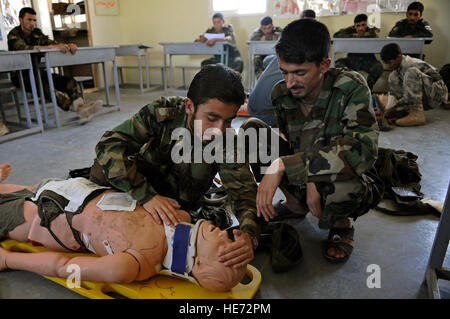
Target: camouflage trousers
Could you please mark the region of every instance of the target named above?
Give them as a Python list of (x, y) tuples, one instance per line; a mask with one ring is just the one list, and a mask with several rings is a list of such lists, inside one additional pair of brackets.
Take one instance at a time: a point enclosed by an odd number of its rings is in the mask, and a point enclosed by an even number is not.
[[(323, 211), (318, 224), (319, 228), (326, 229), (330, 229), (339, 219), (347, 217), (355, 219), (365, 214), (378, 203), (382, 195), (374, 179), (366, 175), (364, 175), (359, 178), (329, 182), (315, 182), (316, 187), (321, 197)], [(265, 139), (267, 142), (262, 143), (268, 145), (269, 150), (265, 154), (271, 154), (271, 132), (272, 128), (260, 120), (255, 118), (250, 118), (242, 124), (241, 128), (245, 130), (249, 128), (255, 128), (258, 133), (260, 128), (266, 128), (267, 130), (258, 135), (258, 163), (250, 163), (256, 181), (260, 182), (264, 176), (261, 172), (261, 167), (268, 167), (271, 163), (261, 163), (259, 156), (261, 142)], [(295, 185), (289, 184), (285, 175), (279, 186), (283, 192), (288, 192), (292, 195), (302, 204), (307, 208), (306, 199), (306, 184), (300, 185)], [(273, 132), (273, 136), (277, 136), (279, 144), (279, 157), (293, 154), (294, 153), (285, 139)], [(248, 144), (245, 150), (249, 150)]]
[[(57, 74), (52, 74), (52, 77), (55, 89), (55, 94), (58, 106), (63, 110), (66, 111), (70, 110), (73, 102), (78, 98), (81, 97), (81, 93), (79, 91), (77, 83), (72, 77), (64, 76)], [(41, 71), (41, 77), (43, 85), (44, 95), (46, 100), (51, 101), (50, 88), (46, 72)], [(28, 73), (23, 72), (24, 82), (26, 92), (31, 92), (31, 87), (29, 78)], [(11, 79), (16, 87), (20, 87), (20, 82), (18, 74), (14, 74)], [(39, 90), (39, 87), (36, 88)]]
[(443, 80), (434, 81), (431, 77), (422, 72), (417, 67), (412, 67), (407, 70), (402, 78), (399, 77), (397, 72), (392, 72), (389, 76), (390, 95), (394, 97), (397, 101), (395, 108), (399, 111), (403, 108), (403, 111), (409, 112), (409, 106), (423, 103), (425, 109), (435, 108), (440, 106), (442, 103), (447, 101), (448, 95), (448, 90)]
[[(234, 56), (234, 58), (231, 54), (229, 57), (228, 64), (227, 66), (236, 71), (240, 73), (242, 73), (244, 65), (242, 60), (240, 56)], [(211, 64), (216, 64), (220, 63), (221, 59), (220, 55), (217, 55), (213, 57), (205, 60), (201, 61), (201, 66), (203, 66)]]
[(368, 73), (367, 82), (368, 86), (371, 90), (383, 72), (383, 67), (381, 63), (373, 57), (374, 58), (368, 57), (362, 57), (349, 55), (347, 58), (338, 59), (336, 62), (336, 67), (343, 68), (341, 67), (346, 67), (352, 70), (357, 71), (363, 71)]

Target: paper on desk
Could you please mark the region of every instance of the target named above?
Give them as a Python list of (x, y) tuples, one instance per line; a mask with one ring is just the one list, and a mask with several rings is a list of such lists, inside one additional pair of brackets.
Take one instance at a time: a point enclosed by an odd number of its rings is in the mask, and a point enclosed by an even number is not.
[(225, 34), (223, 33), (217, 33), (219, 34), (213, 33), (205, 33), (204, 36), (208, 41), (212, 39), (223, 39), (225, 38)]

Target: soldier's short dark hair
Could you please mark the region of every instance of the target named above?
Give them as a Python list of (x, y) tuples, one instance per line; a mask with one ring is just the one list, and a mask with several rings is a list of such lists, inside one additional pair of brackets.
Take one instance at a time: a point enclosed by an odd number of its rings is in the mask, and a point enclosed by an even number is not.
[(222, 20), (224, 20), (224, 17), (222, 13), (218, 12), (214, 14), (212, 18), (212, 19), (219, 18)]
[(417, 2), (412, 2), (412, 3), (408, 5), (407, 10), (408, 11), (412, 10), (416, 10), (420, 11), (421, 15), (422, 14), (424, 10), (424, 6), (421, 2), (415, 1)]
[(354, 19), (354, 23), (358, 23), (360, 22), (367, 21), (368, 19), (367, 15), (365, 14), (358, 14)]
[(323, 59), (328, 57), (330, 46), (330, 35), (326, 26), (322, 23), (313, 19), (301, 19), (292, 22), (287, 25), (282, 32), (281, 37), (275, 48), (280, 59), (287, 63), (302, 64), (306, 62), (315, 62), (318, 66), (323, 60)]
[(402, 54), (401, 49), (397, 43), (389, 43), (384, 46), (381, 51), (380, 54), (381, 59), (386, 63), (397, 58), (397, 56)]
[(273, 23), (272, 18), (270, 16), (266, 16), (262, 18), (260, 22), (261, 26), (265, 26)]
[(209, 99), (217, 99), (226, 104), (233, 104), (239, 107), (245, 102), (245, 94), (241, 76), (239, 73), (222, 64), (211, 64), (203, 67), (194, 77), (190, 85), (187, 95), (187, 97), (193, 101), (195, 109), (197, 109), (198, 105), (206, 103)]
[(316, 14), (314, 10), (310, 9), (307, 9), (303, 11), (302, 12), (300, 16), (301, 19), (306, 18), (311, 18), (315, 19), (316, 18)]
[(27, 14), (26, 13), (33, 15), (36, 15), (36, 11), (33, 8), (29, 7), (25, 7), (21, 9), (19, 13), (19, 18), (25, 18), (23, 17)]

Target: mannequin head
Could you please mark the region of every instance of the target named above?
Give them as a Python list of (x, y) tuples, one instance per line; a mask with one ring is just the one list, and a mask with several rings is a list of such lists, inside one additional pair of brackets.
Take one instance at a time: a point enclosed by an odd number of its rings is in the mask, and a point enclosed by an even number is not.
[(218, 260), (218, 253), (223, 246), (232, 242), (225, 230), (223, 231), (208, 222), (203, 222), (200, 226), (197, 236), (196, 256), (192, 270), (192, 275), (202, 287), (212, 291), (229, 291), (241, 281), (245, 274), (246, 266), (236, 269), (232, 267), (228, 267)]

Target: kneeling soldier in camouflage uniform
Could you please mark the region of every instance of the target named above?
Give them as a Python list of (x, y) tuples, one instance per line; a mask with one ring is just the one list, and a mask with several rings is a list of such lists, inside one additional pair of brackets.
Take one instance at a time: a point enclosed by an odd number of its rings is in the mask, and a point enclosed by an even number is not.
[(438, 70), (429, 64), (422, 60), (408, 56), (402, 54), (400, 47), (395, 43), (390, 43), (383, 47), (380, 55), (387, 68), (393, 71), (389, 74), (389, 98), (386, 115), (387, 118), (396, 118), (395, 124), (401, 126), (412, 126), (423, 125), (427, 122), (424, 113), (424, 107), (427, 109), (439, 107), (447, 102), (448, 96), (448, 90)]
[[(40, 29), (36, 27), (36, 13), (33, 8), (25, 7), (20, 10), (19, 15), (20, 25), (11, 30), (8, 35), (8, 50), (12, 51), (59, 48), (64, 53), (70, 52), (76, 55), (77, 47), (74, 43), (64, 44), (59, 44), (55, 41), (51, 40), (48, 36), (44, 35)], [(78, 89), (77, 83), (73, 78), (56, 74), (52, 74), (53, 81), (55, 86), (57, 103), (60, 108), (65, 111), (72, 111), (77, 112), (83, 122), (89, 121), (93, 116), (102, 106), (103, 102), (99, 100), (93, 103), (85, 104)], [(43, 82), (44, 94), (46, 99), (50, 100), (50, 89), (46, 73), (41, 70), (41, 77)], [(24, 74), (24, 83), (27, 92), (31, 92), (30, 80), (28, 74)], [(15, 86), (20, 87), (18, 74), (13, 74), (12, 79)]]
[[(371, 90), (383, 72), (383, 66), (376, 58), (374, 54), (366, 53), (361, 54), (349, 53), (346, 58), (343, 58), (336, 61), (336, 68), (346, 67), (353, 70), (358, 71), (362, 70), (368, 73), (367, 82)], [(364, 14), (360, 14), (355, 17), (353, 26), (340, 30), (334, 34), (333, 38), (376, 38), (379, 31), (380, 30), (374, 27), (372, 28), (368, 27), (367, 23), (368, 17)]]
[[(105, 133), (96, 147), (96, 158), (90, 174), (90, 179), (100, 185), (108, 185), (129, 194), (152, 215), (157, 222), (161, 223), (160, 217), (166, 224), (177, 224), (180, 220), (177, 216), (178, 210), (195, 211), (201, 206), (204, 195), (210, 189), (217, 171), (220, 175), (221, 181), (228, 193), (236, 216), (240, 223), (240, 230), (234, 230), (236, 241), (222, 249), (221, 260), (229, 265), (238, 266), (253, 259), (253, 250), (257, 246), (260, 233), (256, 213), (256, 197), (257, 187), (248, 165), (217, 161), (207, 164), (202, 155), (201, 161), (188, 162), (184, 161), (178, 162), (173, 157), (172, 151), (178, 140), (172, 140), (174, 131), (182, 128), (194, 133), (194, 119), (197, 129), (198, 122), (202, 124), (201, 137), (207, 129), (220, 130), (221, 134), (228, 128), (245, 99), (245, 95), (240, 75), (236, 72), (223, 65), (209, 65), (202, 68), (195, 76), (189, 88), (186, 98), (179, 97), (161, 98), (145, 106), (135, 115), (112, 130)], [(182, 141), (190, 142), (199, 137), (200, 132), (196, 131), (188, 140), (183, 136)], [(189, 159), (194, 157), (195, 150), (189, 154)], [(209, 144), (203, 140), (203, 149)], [(179, 204), (172, 202), (169, 198), (175, 199)]]
[[(258, 189), (257, 200), (258, 215), (269, 221), (280, 214), (271, 204), (276, 190), (279, 186), (288, 200), (278, 209), (306, 215), (308, 210), (319, 219), (318, 227), (330, 230), (328, 239), (324, 243), (323, 254), (326, 259), (332, 262), (345, 262), (353, 250), (353, 236), (354, 230), (350, 218), (354, 219), (366, 213), (379, 199), (380, 195), (373, 180), (366, 174), (372, 170), (377, 157), (378, 129), (372, 105), (371, 93), (360, 73), (344, 69), (329, 69), (331, 62), (328, 56), (330, 45), (330, 35), (325, 25), (313, 19), (303, 19), (292, 22), (284, 29), (276, 49), (281, 72), (284, 79), (273, 88), (271, 96), (280, 133), (286, 138), (278, 137), (280, 158), (274, 160), (264, 175), (259, 174), (262, 163), (251, 165), (257, 181), (261, 181)], [(242, 129), (268, 127), (264, 122), (256, 119), (250, 119), (242, 125)], [(271, 146), (270, 135), (265, 137), (260, 135), (263, 139), (268, 138)]]

